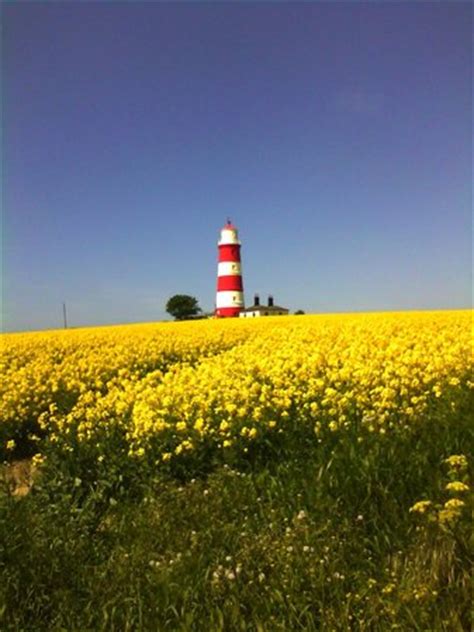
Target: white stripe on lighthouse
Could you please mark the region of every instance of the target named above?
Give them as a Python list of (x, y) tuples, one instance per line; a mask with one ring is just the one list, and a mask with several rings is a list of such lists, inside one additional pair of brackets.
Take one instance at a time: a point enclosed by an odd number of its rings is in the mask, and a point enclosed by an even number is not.
[(216, 295), (216, 308), (233, 307), (243, 307), (244, 303), (243, 292), (239, 291), (218, 291)]
[(227, 261), (225, 262), (218, 262), (218, 276), (226, 276), (241, 275), (241, 262), (231, 262)]
[(235, 230), (231, 230), (223, 229), (221, 232), (221, 236), (218, 245), (231, 244), (238, 244), (242, 243), (238, 240), (237, 233)]

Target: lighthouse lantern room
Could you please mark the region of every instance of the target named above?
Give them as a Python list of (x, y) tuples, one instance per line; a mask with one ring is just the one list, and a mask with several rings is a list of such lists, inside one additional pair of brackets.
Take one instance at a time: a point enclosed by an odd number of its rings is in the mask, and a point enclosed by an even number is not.
[(240, 251), (241, 243), (238, 238), (238, 230), (228, 219), (226, 224), (221, 230), (218, 246), (219, 253), (218, 262), (216, 305), (215, 317), (237, 317), (244, 307), (244, 301)]

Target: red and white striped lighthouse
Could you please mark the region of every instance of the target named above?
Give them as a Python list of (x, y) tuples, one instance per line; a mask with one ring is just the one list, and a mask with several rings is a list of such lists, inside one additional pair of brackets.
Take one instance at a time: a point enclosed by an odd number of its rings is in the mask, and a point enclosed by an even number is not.
[(240, 249), (241, 243), (238, 238), (238, 229), (228, 220), (226, 225), (221, 230), (220, 239), (218, 243), (219, 254), (218, 263), (216, 306), (215, 313), (216, 317), (233, 317), (238, 316), (239, 312), (244, 308), (244, 301), (242, 277), (240, 254)]

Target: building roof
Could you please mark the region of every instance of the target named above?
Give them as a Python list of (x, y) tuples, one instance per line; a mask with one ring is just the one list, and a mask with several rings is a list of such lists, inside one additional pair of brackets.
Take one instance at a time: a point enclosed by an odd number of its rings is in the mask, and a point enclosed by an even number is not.
[(262, 305), (254, 305), (241, 310), (242, 312), (261, 311), (274, 312), (285, 311), (289, 311), (289, 309), (284, 307), (273, 305), (274, 306)]

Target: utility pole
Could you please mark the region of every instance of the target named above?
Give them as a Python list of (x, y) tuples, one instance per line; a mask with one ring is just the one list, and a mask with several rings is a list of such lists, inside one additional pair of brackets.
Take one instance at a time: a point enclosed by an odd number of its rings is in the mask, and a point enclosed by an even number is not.
[(64, 327), (66, 330), (68, 326), (67, 323), (67, 319), (66, 304), (67, 303), (63, 302), (63, 313)]

